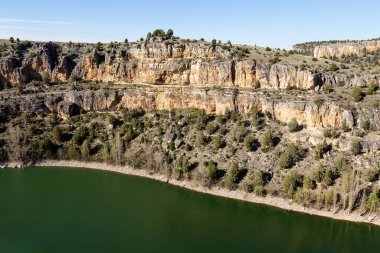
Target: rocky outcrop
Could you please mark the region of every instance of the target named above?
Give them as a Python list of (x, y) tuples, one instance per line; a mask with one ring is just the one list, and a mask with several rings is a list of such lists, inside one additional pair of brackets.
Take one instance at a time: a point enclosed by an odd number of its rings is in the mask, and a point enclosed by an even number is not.
[(44, 113), (53, 111), (63, 118), (67, 118), (74, 115), (78, 114), (80, 110), (87, 111), (118, 110), (124, 108), (141, 108), (147, 111), (176, 109), (181, 108), (193, 108), (204, 109), (207, 113), (224, 114), (234, 111), (241, 113), (248, 113), (253, 105), (266, 115), (272, 119), (287, 123), (294, 118), (307, 128), (340, 127), (345, 120), (348, 127), (354, 126), (354, 120), (351, 111), (343, 109), (332, 103), (325, 102), (322, 106), (318, 107), (313, 102), (299, 101), (283, 101), (264, 96), (262, 93), (228, 88), (219, 89), (215, 89), (191, 87), (150, 87), (134, 86), (125, 89), (69, 92), (59, 92), (40, 95), (30, 95), (5, 99), (0, 105), (0, 118), (4, 117), (8, 114), (32, 113), (33, 114)]
[(380, 40), (375, 40), (371, 41), (349, 42), (341, 43), (337, 43), (325, 45), (317, 46), (314, 49), (314, 57), (325, 58), (337, 57), (339, 58), (345, 56), (352, 55), (363, 56), (367, 53), (376, 51), (380, 49)]
[(270, 89), (285, 89), (289, 87), (294, 87), (302, 89), (313, 89), (321, 84), (319, 75), (311, 71), (302, 71), (294, 66), (279, 64), (270, 65), (254, 60), (248, 60), (238, 61), (231, 58), (235, 49), (225, 50), (220, 47), (199, 43), (181, 43), (173, 44), (162, 42), (154, 42), (150, 41), (133, 45), (129, 47), (120, 46), (116, 48), (98, 51), (91, 45), (87, 45), (86, 50), (81, 48), (73, 49), (67, 45), (61, 46), (50, 43), (35, 44), (29, 49), (22, 53), (22, 57), (8, 57), (0, 60), (0, 79), (4, 82), (14, 85), (27, 83), (33, 80), (41, 80), (43, 75), (48, 76), (54, 82), (66, 82), (70, 80), (96, 81), (107, 82), (128, 83), (133, 84), (180, 85), (238, 87), (260, 87)]

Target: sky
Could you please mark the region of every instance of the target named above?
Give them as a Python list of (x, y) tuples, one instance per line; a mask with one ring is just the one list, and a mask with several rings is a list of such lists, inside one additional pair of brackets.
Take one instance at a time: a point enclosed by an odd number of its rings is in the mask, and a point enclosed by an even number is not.
[(184, 38), (230, 41), (235, 44), (243, 44), (275, 47), (289, 49), (294, 44), (301, 42), (310, 41), (340, 39), (366, 39), (380, 37), (380, 0), (224, 0), (137, 0), (133, 1), (109, 0), (67, 0), (63, 1), (43, 0), (0, 0), (2, 8), (0, 16), (0, 38), (7, 39), (11, 36), (25, 40), (92, 42), (122, 41), (126, 38), (133, 41), (145, 36), (148, 32), (158, 28), (166, 30), (170, 28), (174, 30), (175, 35)]

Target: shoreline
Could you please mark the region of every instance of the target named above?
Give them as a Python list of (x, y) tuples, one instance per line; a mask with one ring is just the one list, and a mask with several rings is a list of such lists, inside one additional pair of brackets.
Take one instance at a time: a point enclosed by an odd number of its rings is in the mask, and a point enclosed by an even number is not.
[[(215, 187), (207, 188), (193, 181), (181, 181), (174, 179), (168, 179), (165, 175), (149, 173), (146, 169), (134, 169), (128, 166), (119, 166), (96, 162), (86, 162), (66, 160), (43, 160), (26, 166), (29, 167), (60, 167), (83, 168), (107, 171), (147, 178), (167, 183), (201, 193), (227, 198), (265, 205), (272, 207), (279, 208), (284, 210), (296, 212), (304, 214), (320, 216), (334, 219), (359, 223), (365, 223), (380, 226), (380, 220), (378, 216), (372, 214), (368, 215), (368, 214), (362, 216), (357, 212), (349, 213), (346, 211), (342, 211), (335, 213), (331, 211), (321, 210), (305, 207), (296, 203), (291, 200), (273, 196), (259, 197), (252, 193), (248, 193), (241, 190), (235, 190), (231, 191), (224, 188)], [(23, 166), (19, 163), (8, 163), (0, 168), (22, 168)]]

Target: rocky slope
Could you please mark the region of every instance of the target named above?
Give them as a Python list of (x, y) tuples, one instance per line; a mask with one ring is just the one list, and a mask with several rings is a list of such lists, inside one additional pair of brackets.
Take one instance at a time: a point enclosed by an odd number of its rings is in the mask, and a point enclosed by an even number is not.
[(327, 45), (317, 46), (314, 49), (314, 57), (323, 58), (327, 58), (336, 57), (340, 58), (343, 56), (356, 55), (360, 57), (365, 55), (367, 53), (374, 52), (380, 49), (380, 40), (375, 40), (371, 41), (350, 42), (340, 43), (336, 43)]

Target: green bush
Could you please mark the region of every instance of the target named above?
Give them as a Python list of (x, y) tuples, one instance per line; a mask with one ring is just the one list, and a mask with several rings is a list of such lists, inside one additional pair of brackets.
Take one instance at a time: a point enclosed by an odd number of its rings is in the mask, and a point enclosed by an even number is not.
[(356, 86), (352, 88), (352, 90), (351, 94), (355, 102), (359, 102), (363, 100), (365, 96), (365, 93), (363, 92), (361, 87)]
[(353, 155), (359, 155), (362, 151), (362, 146), (360, 141), (359, 140), (356, 140), (352, 141), (350, 146), (350, 150)]
[(298, 188), (303, 186), (303, 176), (297, 172), (293, 171), (285, 177), (282, 184), (282, 190), (285, 194), (287, 196), (291, 198), (293, 197), (296, 192)]
[(324, 141), (318, 144), (317, 145), (315, 149), (315, 156), (316, 160), (319, 160), (323, 158), (324, 154), (328, 152), (331, 148), (331, 146), (327, 144), (326, 140), (324, 140)]
[(271, 130), (269, 128), (263, 135), (261, 143), (262, 145), (262, 150), (263, 152), (267, 152), (273, 149), (273, 148), (275, 144), (275, 138)]
[(225, 180), (224, 183), (225, 187), (231, 190), (236, 188), (236, 186), (238, 179), (239, 170), (238, 165), (234, 162), (232, 162), (230, 167), (227, 172), (225, 176)]
[(305, 150), (298, 145), (294, 144), (295, 143), (290, 143), (283, 151), (280, 155), (278, 160), (278, 164), (280, 168), (284, 169), (288, 169), (293, 167), (296, 163), (302, 159), (306, 154)]
[(298, 124), (297, 120), (294, 117), (288, 124), (288, 128), (289, 132), (294, 133), (292, 132), (296, 132), (302, 130), (302, 125)]

